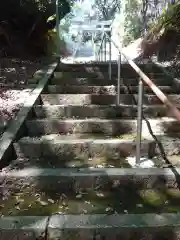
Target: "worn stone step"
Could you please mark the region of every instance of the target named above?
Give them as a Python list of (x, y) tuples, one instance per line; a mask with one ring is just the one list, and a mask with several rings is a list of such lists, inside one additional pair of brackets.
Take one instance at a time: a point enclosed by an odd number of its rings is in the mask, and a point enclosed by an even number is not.
[(121, 239), (132, 240), (146, 239), (161, 240), (166, 238), (167, 240), (174, 239), (178, 240), (180, 233), (179, 229), (180, 223), (180, 213), (166, 213), (136, 214), (95, 214), (65, 215), (57, 213), (50, 217), (48, 216), (30, 216), (4, 217), (0, 219), (0, 224), (2, 227), (1, 233), (2, 239), (13, 239), (14, 235), (20, 237), (19, 239), (33, 240), (36, 239), (41, 238), (45, 231), (48, 235), (48, 239), (86, 240), (99, 239), (107, 240), (111, 239), (114, 240)]
[[(74, 105), (101, 105), (116, 104), (117, 102), (117, 96), (112, 94), (61, 94), (41, 94), (41, 98), (42, 104), (47, 105), (69, 105), (67, 104)], [(134, 104), (138, 102), (138, 94), (130, 95), (132, 94), (121, 94), (120, 96), (120, 100), (121, 104), (126, 104), (126, 105), (130, 104)], [(154, 104), (159, 105), (157, 104), (162, 104), (161, 100), (155, 95), (153, 94), (144, 94), (143, 97), (143, 104), (150, 105), (150, 104)], [(168, 95), (168, 99), (174, 103), (175, 104), (180, 104), (180, 96), (175, 94), (171, 94), (173, 95)], [(135, 98), (135, 103), (134, 101)]]
[[(69, 71), (59, 71), (61, 72), (56, 71), (54, 74), (54, 78), (57, 79), (68, 78), (94, 78), (105, 79), (103, 78), (109, 79), (109, 76), (108, 71), (91, 71), (85, 72), (77, 71), (73, 72)], [(121, 73), (121, 77), (137, 77), (137, 74), (132, 73), (128, 75), (122, 74)], [(117, 78), (117, 71), (113, 71), (112, 74), (112, 76), (113, 78)], [(158, 74), (159, 76), (159, 73)], [(162, 74), (161, 75), (162, 77)]]
[[(61, 119), (74, 118), (84, 119), (85, 118), (98, 118), (102, 119), (123, 118), (131, 119), (132, 118), (137, 118), (137, 106), (135, 105), (119, 105), (121, 106), (113, 105), (90, 105), (84, 106), (76, 105), (72, 106), (62, 105), (38, 105), (34, 106), (34, 113), (36, 117), (41, 118), (57, 118)], [(162, 105), (143, 105), (143, 111), (146, 117), (153, 118), (163, 117), (165, 116), (170, 117), (174, 117), (174, 116), (169, 109), (165, 106), (161, 104)], [(178, 109), (180, 109), (180, 105), (177, 105)]]
[[(26, 167), (50, 168), (90, 168), (88, 169), (99, 168), (128, 168), (132, 166), (128, 163), (128, 159), (123, 157), (116, 159), (103, 157), (83, 158), (78, 159), (78, 158), (65, 161), (63, 159), (59, 159), (56, 157), (46, 158), (40, 157), (42, 158), (21, 158), (23, 157), (12, 160), (9, 166), (8, 164), (8, 168), (13, 169), (13, 168), (18, 169), (22, 169)], [(158, 162), (155, 156), (152, 160), (154, 162), (155, 166), (159, 166), (159, 159)]]
[[(103, 63), (102, 61), (102, 63), (78, 64), (63, 64), (61, 63), (57, 68), (58, 71), (62, 71), (67, 72), (65, 71), (80, 72), (84, 72), (101, 71), (107, 71), (108, 73), (109, 63)], [(148, 64), (138, 64), (139, 68), (144, 71), (162, 72), (161, 71), (161, 69), (155, 65), (150, 63)], [(124, 64), (124, 62), (121, 66), (121, 71), (126, 72), (135, 72), (133, 68), (128, 64)], [(113, 71), (117, 70), (118, 66), (117, 63), (112, 63), (111, 66)]]
[[(161, 135), (157, 135), (157, 139), (161, 142), (167, 157), (175, 155), (176, 156), (180, 155), (180, 135), (178, 129), (178, 124), (177, 126), (177, 130), (175, 133), (176, 125), (171, 125), (170, 124), (169, 129), (167, 129), (166, 135), (160, 134)], [(171, 129), (174, 129), (174, 131), (172, 134)], [(180, 162), (180, 157), (179, 159), (179, 164)], [(177, 161), (176, 159), (176, 163), (177, 165)]]
[(8, 84), (2, 84), (4, 83), (0, 84), (0, 88), (3, 89), (3, 87), (6, 91), (8, 89), (15, 90), (30, 89), (30, 90), (35, 88), (36, 86), (36, 84), (21, 84), (23, 83), (19, 84), (14, 83)]
[[(102, 63), (100, 64), (69, 64), (60, 64), (57, 68), (56, 70), (58, 71), (67, 72), (98, 72), (108, 72), (109, 66), (107, 63)], [(117, 71), (117, 63), (112, 63), (114, 64), (111, 64), (112, 71)], [(122, 67), (123, 71), (128, 69), (127, 68), (127, 67)]]
[[(68, 86), (68, 85), (63, 86), (59, 85), (48, 85), (48, 89), (43, 92), (47, 93), (51, 93), (68, 94), (117, 94), (117, 87), (116, 85), (98, 86), (88, 86), (82, 85), (76, 86), (78, 85), (72, 85)], [(159, 86), (159, 89), (165, 93), (167, 94), (174, 93), (179, 93), (179, 89), (175, 87), (169, 86)], [(121, 86), (120, 88), (120, 92), (124, 94), (124, 93), (128, 94), (130, 89), (131, 93), (138, 93), (138, 86), (129, 86), (128, 88), (125, 86)], [(144, 87), (144, 92), (147, 93), (152, 93), (152, 90), (147, 86)]]
[[(35, 138), (27, 137), (22, 138), (17, 142), (13, 144), (19, 157), (36, 158), (43, 157), (47, 158), (52, 157), (56, 157), (65, 161), (76, 159), (87, 159), (95, 157), (104, 157), (112, 159), (116, 159), (120, 157), (124, 157), (132, 155), (135, 155), (136, 147), (136, 143), (134, 139), (115, 139), (98, 134), (90, 135), (89, 134), (61, 135), (52, 134), (50, 135), (46, 135), (39, 138)], [(141, 152), (142, 156), (146, 156), (153, 157), (155, 154), (155, 149), (156, 145), (153, 140), (143, 140)]]
[[(93, 118), (89, 119), (70, 119), (66, 120), (54, 119), (42, 119), (30, 120), (26, 121), (26, 125), (28, 130), (28, 136), (37, 136), (49, 134), (57, 134), (62, 133), (60, 134), (75, 133), (101, 133), (114, 136), (128, 138), (130, 134), (134, 134), (134, 138), (136, 136), (137, 124), (137, 120), (119, 119), (104, 119)], [(180, 125), (179, 121), (172, 118), (161, 118), (159, 119), (148, 119), (149, 122), (154, 134), (158, 135), (167, 134), (175, 134), (180, 131)], [(142, 136), (146, 136), (150, 135), (148, 129), (146, 122), (143, 119), (142, 124)]]
[[(58, 177), (52, 176), (53, 180), (49, 182), (48, 187), (44, 191), (45, 181), (47, 184), (47, 177), (38, 174), (38, 180), (33, 180), (31, 175), (28, 181), (25, 177), (20, 175), (21, 177), (15, 178), (11, 186), (4, 185), (5, 190), (10, 192), (8, 196), (0, 200), (0, 205), (5, 207), (1, 208), (1, 213), (5, 216), (11, 215), (12, 216), (29, 216), (36, 215), (43, 216), (50, 215), (54, 212), (61, 212), (61, 214), (131, 214), (163, 213), (163, 212), (176, 213), (180, 212), (180, 192), (178, 189), (165, 187), (161, 190), (160, 188), (148, 189), (140, 189), (136, 184), (131, 182), (131, 185), (117, 183), (117, 180), (111, 183), (112, 186), (106, 189), (101, 186), (99, 188), (94, 185), (94, 189), (90, 188), (79, 189), (79, 187), (74, 185), (74, 189), (72, 188), (67, 189), (57, 188), (61, 186), (58, 182)], [(13, 179), (13, 177), (7, 177), (6, 180), (10, 183)], [(51, 189), (49, 185), (54, 183)], [(154, 180), (159, 178), (154, 176)], [(13, 186), (16, 182), (17, 186)], [(22, 182), (18, 184), (21, 180)], [(165, 193), (164, 195), (163, 189)]]
[[(98, 85), (102, 86), (109, 85), (117, 85), (118, 79), (117, 81), (117, 77), (113, 77), (112, 80), (110, 80), (108, 79), (108, 75), (103, 76), (103, 75), (96, 77), (98, 76), (84, 76), (81, 74), (78, 75), (78, 73), (74, 74), (70, 73), (56, 73), (53, 78), (52, 77), (49, 81), (50, 84), (61, 85)], [(155, 74), (153, 75), (148, 75), (155, 84), (164, 86), (165, 85), (173, 85), (172, 80), (170, 80), (159, 74)], [(139, 77), (128, 77), (126, 76), (121, 78), (121, 84), (136, 86), (138, 85), (138, 81)]]
[[(166, 194), (169, 188), (178, 189), (179, 187), (178, 176), (180, 172), (178, 168), (171, 169), (169, 168), (42, 168), (34, 167), (20, 169), (16, 169), (0, 172), (1, 190), (2, 196), (9, 191), (14, 190), (21, 193), (28, 191), (47, 191), (53, 194), (54, 192), (61, 193), (79, 193), (84, 190), (103, 191), (113, 191), (113, 189), (122, 190), (124, 189), (129, 194), (134, 190), (138, 195), (138, 190), (153, 189), (159, 191), (163, 194)], [(178, 197), (180, 195), (177, 190)]]

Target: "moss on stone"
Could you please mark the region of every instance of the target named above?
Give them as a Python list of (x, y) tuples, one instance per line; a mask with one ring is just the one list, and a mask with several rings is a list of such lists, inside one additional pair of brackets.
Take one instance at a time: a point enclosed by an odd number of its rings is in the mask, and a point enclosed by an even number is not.
[(46, 216), (58, 211), (67, 214), (105, 213), (143, 213), (170, 212), (176, 212), (180, 211), (180, 206), (179, 202), (180, 198), (180, 192), (178, 189), (158, 190), (154, 190), (150, 189), (146, 190), (138, 190), (130, 186), (123, 188), (117, 185), (113, 185), (112, 192), (108, 191), (98, 190), (100, 191), (91, 190), (84, 192), (71, 193), (67, 193), (66, 195), (61, 192), (55, 193), (46, 193), (42, 192), (36, 193), (32, 190), (24, 188), (21, 193), (14, 193), (6, 199), (0, 201), (1, 214), (6, 216), (9, 215), (14, 216), (29, 215), (33, 215)]

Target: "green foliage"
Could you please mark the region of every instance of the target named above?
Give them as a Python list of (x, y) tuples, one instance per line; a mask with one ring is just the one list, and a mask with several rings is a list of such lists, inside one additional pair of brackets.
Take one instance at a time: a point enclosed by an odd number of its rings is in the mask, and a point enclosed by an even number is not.
[[(20, 47), (24, 51), (29, 49), (29, 52), (34, 52), (38, 54), (45, 54), (47, 49), (47, 45), (50, 38), (51, 38), (52, 33), (48, 32), (56, 27), (56, 0), (6, 0), (1, 3), (0, 8), (0, 50), (4, 48), (4, 44), (7, 50), (6, 54), (17, 54)], [(71, 3), (67, 0), (59, 0), (59, 6), (58, 4), (59, 14), (59, 21), (70, 11), (70, 7)], [(8, 41), (5, 39), (11, 39)], [(54, 38), (55, 33), (52, 37)], [(18, 50), (15, 49), (18, 48)]]
[(177, 70), (178, 69), (179, 69), (180, 47), (179, 49), (180, 43), (179, 35), (180, 33), (180, 2), (178, 1), (174, 3), (169, 4), (167, 9), (163, 8), (161, 15), (157, 18), (155, 22), (154, 22), (149, 25), (147, 34), (143, 40), (143, 41), (141, 45), (145, 56), (150, 56), (153, 54), (157, 54), (158, 60), (161, 61), (171, 61), (172, 63), (171, 67), (172, 67)]
[(129, 0), (126, 2), (125, 9), (125, 18), (124, 29), (125, 33), (124, 37), (123, 42), (125, 45), (136, 39), (140, 36), (142, 27), (142, 21), (140, 13), (140, 9), (141, 5), (140, 1), (136, 0)]
[(114, 18), (115, 12), (116, 14), (119, 10), (120, 12), (121, 0), (95, 0), (93, 7), (93, 8), (95, 11), (95, 15), (96, 19), (103, 20), (112, 20)]
[(165, 30), (166, 31), (170, 29), (173, 29), (179, 32), (180, 30), (180, 2), (178, 1), (177, 3), (169, 5), (167, 12), (165, 8), (164, 8), (161, 15), (160, 16), (157, 20), (155, 24), (151, 24), (149, 27), (149, 33), (154, 34), (158, 32), (159, 31), (164, 28)]
[[(176, 28), (177, 22), (179, 22), (179, 16), (178, 9), (180, 4), (180, 0), (175, 3), (168, 4), (168, 10), (166, 10), (168, 2), (173, 2), (169, 0), (161, 0), (163, 1), (158, 0), (154, 1), (150, 0), (125, 0), (126, 2), (125, 13), (125, 23), (124, 27), (125, 29), (124, 44), (127, 44), (132, 41), (142, 36), (144, 32), (144, 30), (152, 31), (158, 32), (162, 27), (167, 29), (168, 28)], [(160, 6), (162, 8), (159, 13)], [(163, 8), (164, 4), (166, 7)]]

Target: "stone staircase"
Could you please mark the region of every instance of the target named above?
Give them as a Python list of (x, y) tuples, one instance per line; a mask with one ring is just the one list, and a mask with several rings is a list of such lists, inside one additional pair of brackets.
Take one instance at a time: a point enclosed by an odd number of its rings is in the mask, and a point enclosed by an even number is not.
[[(174, 228), (180, 225), (180, 217), (178, 213), (180, 209), (180, 194), (177, 177), (171, 169), (162, 168), (164, 161), (157, 157), (157, 144), (149, 133), (146, 123), (143, 120), (142, 143), (141, 155), (154, 161), (155, 165), (161, 167), (149, 169), (132, 168), (126, 159), (135, 156), (136, 148), (137, 107), (134, 102), (131, 92), (137, 101), (138, 91), (138, 77), (128, 64), (122, 67), (121, 75), (124, 83), (121, 89), (121, 105), (116, 105), (117, 79), (117, 67), (114, 63), (112, 67), (113, 79), (108, 81), (108, 64), (86, 64), (66, 65), (60, 64), (56, 71), (36, 103), (31, 114), (25, 123), (26, 135), (18, 139), (13, 143), (17, 158), (12, 161), (6, 174), (6, 180), (4, 186), (5, 196), (0, 201), (1, 214), (5, 217), (0, 220), (0, 227), (14, 220), (15, 228), (32, 233), (23, 239), (34, 239), (42, 234), (42, 239), (113, 239), (180, 239), (173, 237), (179, 235)], [(143, 111), (150, 123), (153, 131), (167, 144), (167, 139), (169, 140), (168, 151), (173, 151), (178, 141), (171, 141), (180, 128), (180, 124), (173, 118), (171, 114), (161, 103), (148, 87), (144, 87), (144, 102)], [(175, 104), (179, 104), (179, 90), (172, 80), (165, 76), (158, 67), (148, 64), (139, 66), (169, 97)]]

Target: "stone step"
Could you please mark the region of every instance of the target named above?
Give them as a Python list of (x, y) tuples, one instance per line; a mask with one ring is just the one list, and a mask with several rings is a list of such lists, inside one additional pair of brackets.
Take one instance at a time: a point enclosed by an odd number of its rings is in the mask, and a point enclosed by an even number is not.
[[(119, 119), (105, 119), (92, 118), (88, 119), (69, 119), (65, 120), (55, 119), (42, 119), (30, 120), (26, 121), (26, 124), (29, 136), (37, 136), (49, 134), (66, 134), (71, 133), (69, 134), (76, 133), (99, 133), (125, 138), (131, 137), (130, 134), (134, 134), (133, 138), (136, 137), (137, 124), (137, 120)], [(158, 119), (148, 119), (149, 122), (154, 134), (158, 135), (167, 134), (175, 134), (180, 131), (180, 122), (172, 118), (162, 118)], [(143, 119), (142, 124), (142, 136), (146, 136), (150, 135), (148, 129), (146, 122)]]
[(86, 240), (99, 239), (107, 240), (112, 239), (112, 240), (123, 239), (128, 240), (151, 239), (156, 240), (169, 239), (179, 239), (180, 231), (179, 232), (180, 220), (180, 213), (160, 213), (138, 214), (87, 214), (73, 215), (69, 214), (65, 215), (57, 213), (52, 216), (28, 216), (4, 217), (0, 219), (0, 224), (2, 227), (1, 233), (2, 239), (13, 239), (14, 235), (21, 239), (31, 240), (38, 239), (42, 239), (45, 231), (48, 235), (48, 239)]
[[(45, 106), (41, 105), (37, 105), (35, 106), (34, 107), (34, 113), (36, 117), (41, 118), (57, 118), (61, 119), (74, 118), (84, 119), (85, 118), (98, 118), (102, 119), (123, 118), (131, 119), (132, 118), (137, 118), (137, 106), (135, 105), (122, 105), (118, 106), (116, 105), (90, 105), (84, 106), (76, 105), (72, 106), (62, 105), (49, 105)], [(163, 117), (165, 116), (170, 117), (174, 117), (174, 116), (170, 111), (168, 108), (161, 104), (162, 105), (143, 105), (143, 111), (146, 117), (152, 118)], [(180, 105), (177, 105), (178, 109), (180, 109)]]
[[(83, 64), (76, 64), (72, 63), (74, 64), (60, 64), (57, 68), (57, 70), (64, 71), (64, 72), (69, 71), (74, 72), (78, 72), (101, 71), (107, 71), (108, 73), (109, 63), (101, 63)], [(161, 69), (158, 67), (152, 64), (138, 64), (139, 68), (143, 71), (148, 72), (148, 71), (155, 72), (161, 72)], [(121, 67), (121, 71), (128, 72), (135, 72), (133, 68), (128, 64), (122, 64)], [(113, 71), (117, 70), (118, 66), (117, 63), (112, 63), (111, 66)]]
[(0, 88), (3, 89), (8, 90), (6, 89), (16, 90), (29, 89), (31, 90), (35, 88), (36, 86), (36, 84), (21, 84), (23, 83), (19, 84), (14, 83), (8, 84), (2, 84), (4, 83), (0, 84)]
[[(41, 94), (41, 98), (42, 104), (47, 105), (97, 105), (101, 105), (116, 104), (117, 102), (117, 97), (116, 95), (102, 94), (54, 94)], [(132, 94), (121, 94), (120, 96), (120, 100), (121, 104), (130, 105), (131, 105), (135, 104), (134, 100), (135, 98), (136, 104), (138, 101), (138, 94), (130, 95)], [(154, 104), (159, 105), (157, 104), (162, 104), (161, 100), (155, 95), (151, 94), (144, 94), (143, 97), (143, 104), (147, 105)], [(168, 99), (174, 103), (175, 104), (180, 104), (180, 96), (175, 94), (171, 94), (173, 95), (168, 95)]]
[[(47, 158), (52, 157), (66, 161), (77, 159), (87, 159), (95, 157), (104, 157), (112, 159), (117, 159), (121, 157), (126, 157), (132, 155), (134, 156), (136, 151), (136, 143), (134, 139), (122, 139), (106, 137), (100, 134), (88, 135), (90, 134), (60, 135), (53, 134), (40, 137), (33, 137), (35, 138), (27, 137), (21, 138), (18, 142), (14, 143), (14, 146), (18, 157), (33, 158), (40, 158), (42, 157)], [(142, 140), (141, 152), (142, 156), (154, 157), (155, 153), (155, 149), (156, 145), (153, 140)]]
[[(174, 125), (173, 127), (173, 125), (169, 127), (169, 129), (166, 133), (166, 135), (161, 134), (156, 136), (160, 143), (161, 142), (165, 153), (168, 158), (168, 159), (172, 156), (174, 155), (177, 158), (175, 163), (172, 162), (174, 161), (170, 161), (174, 164), (177, 165), (178, 161), (180, 164), (180, 135), (178, 129), (178, 125), (177, 128), (177, 132), (175, 133), (176, 126)], [(174, 133), (171, 132), (170, 128), (174, 128)]]
[[(15, 177), (15, 174), (9, 174), (5, 177), (8, 182), (9, 183), (4, 185), (4, 190), (11, 192), (5, 198), (0, 200), (0, 205), (5, 207), (1, 208), (1, 213), (5, 216), (11, 215), (12, 216), (29, 216), (36, 215), (43, 216), (50, 215), (54, 212), (61, 212), (61, 214), (114, 214), (112, 213), (121, 214), (131, 214), (154, 213), (158, 212), (161, 213), (166, 212), (173, 213), (178, 213), (180, 209), (179, 199), (180, 201), (180, 190), (173, 188), (168, 188), (164, 184), (163, 186), (159, 176), (153, 176), (153, 180), (149, 181), (149, 184), (155, 181), (161, 183), (157, 188), (146, 188), (146, 184), (144, 189), (138, 187), (138, 183), (134, 181), (130, 181), (130, 176), (126, 178), (127, 180), (125, 184), (125, 179), (123, 179), (122, 185), (120, 181), (111, 179), (111, 185), (109, 179), (109, 188), (107, 185), (101, 186), (94, 182), (94, 186), (90, 186), (89, 182), (90, 189), (85, 187), (80, 189), (83, 186), (81, 182), (78, 187), (78, 180), (73, 187), (70, 181), (73, 178), (65, 176), (63, 183), (67, 182), (69, 189), (64, 187), (58, 183), (58, 175), (54, 176), (54, 175), (45, 176), (41, 174), (32, 176), (34, 174), (29, 174), (30, 168), (18, 171), (16, 169), (16, 176), (19, 171), (20, 176)], [(23, 171), (26, 172), (28, 179), (23, 176)], [(46, 173), (48, 169), (38, 169)], [(161, 185), (166, 193), (165, 195), (160, 188)], [(60, 181), (62, 181), (62, 175), (59, 174)], [(142, 184), (143, 174), (138, 178), (142, 177), (141, 181)], [(86, 182), (90, 181), (89, 175)], [(84, 180), (85, 176), (78, 179)], [(45, 188), (45, 183), (47, 184), (47, 188)], [(131, 183), (129, 186), (127, 182)], [(75, 181), (77, 180), (75, 175)], [(48, 178), (50, 179), (48, 183)]]
[[(168, 195), (168, 190), (169, 188), (177, 190), (176, 194), (180, 199), (180, 194), (178, 190), (179, 184), (177, 177), (180, 172), (179, 168), (172, 169), (168, 168), (41, 168), (35, 166), (21, 169), (14, 169), (6, 171), (0, 172), (1, 192), (2, 196), (8, 192), (10, 193), (14, 190), (21, 193), (28, 191), (29, 192), (38, 191), (48, 192), (50, 194), (58, 193), (60, 198), (61, 193), (71, 194), (89, 190), (94, 191), (110, 191), (113, 193), (114, 188), (122, 194), (122, 199), (120, 196), (117, 200), (123, 199), (123, 189), (129, 195), (133, 192), (137, 194), (139, 190), (152, 189), (162, 194), (162, 198)], [(4, 201), (2, 197), (0, 201)], [(30, 195), (34, 197), (34, 194)], [(161, 200), (156, 198), (156, 200)]]
[[(98, 77), (96, 76), (84, 76), (81, 74), (76, 73), (76, 76), (75, 74), (67, 73), (56, 73), (53, 79), (52, 77), (49, 81), (50, 84), (59, 85), (98, 85), (103, 86), (110, 85), (117, 85), (118, 79), (117, 81), (117, 77), (113, 77), (112, 80), (110, 80), (108, 79), (108, 75), (103, 76), (103, 75)], [(158, 74), (154, 75), (151, 75), (153, 76), (148, 75), (154, 83), (161, 86), (168, 85), (172, 86), (173, 84), (172, 80), (170, 80), (161, 75), (156, 75)], [(123, 83), (127, 85), (137, 86), (138, 84), (138, 80), (139, 78), (135, 76), (136, 77), (129, 77), (121, 78), (121, 85), (123, 85)]]
[[(117, 159), (102, 157), (84, 158), (82, 158), (78, 159), (78, 158), (65, 161), (52, 156), (51, 158), (42, 158), (44, 157), (38, 158), (18, 158), (12, 161), (11, 162), (9, 166), (11, 170), (13, 168), (17, 169), (30, 168), (28, 167), (48, 168), (87, 168), (91, 169), (96, 168), (102, 169), (100, 168), (127, 168), (131, 167), (130, 163), (128, 161), (130, 160), (127, 158), (122, 157)], [(159, 161), (159, 159), (157, 162), (156, 157), (152, 159), (154, 166), (159, 166), (161, 162), (163, 167), (164, 163), (163, 160)]]
[[(48, 89), (43, 92), (47, 93), (51, 93), (68, 94), (117, 94), (117, 87), (116, 85), (98, 86), (94, 86), (78, 85), (80, 86), (74, 85), (69, 85), (71, 86), (66, 85), (60, 86), (62, 85), (48, 85)], [(175, 87), (169, 86), (159, 86), (159, 89), (165, 93), (167, 94), (174, 93), (179, 93), (179, 89)], [(128, 88), (125, 86), (121, 86), (120, 88), (120, 92), (124, 94), (126, 93), (127, 94), (128, 93), (128, 89), (130, 89), (131, 93), (138, 93), (138, 86), (129, 86), (129, 88)], [(147, 86), (144, 87), (144, 92), (147, 93), (151, 93), (152, 95), (152, 90)]]
[[(73, 72), (69, 71), (57, 71), (55, 72), (54, 73), (54, 78), (58, 79), (65, 78), (71, 78), (69, 77), (78, 78), (94, 78), (105, 79), (103, 78), (109, 79), (109, 76), (108, 71), (86, 71), (88, 72), (77, 71)], [(121, 74), (121, 77), (133, 77), (135, 78), (139, 76), (136, 73), (132, 72), (127, 75), (128, 74)], [(112, 73), (111, 77), (116, 78), (118, 77), (117, 71), (112, 71)], [(157, 76), (162, 76), (162, 74), (158, 73), (153, 73), (153, 76), (159, 75)]]

